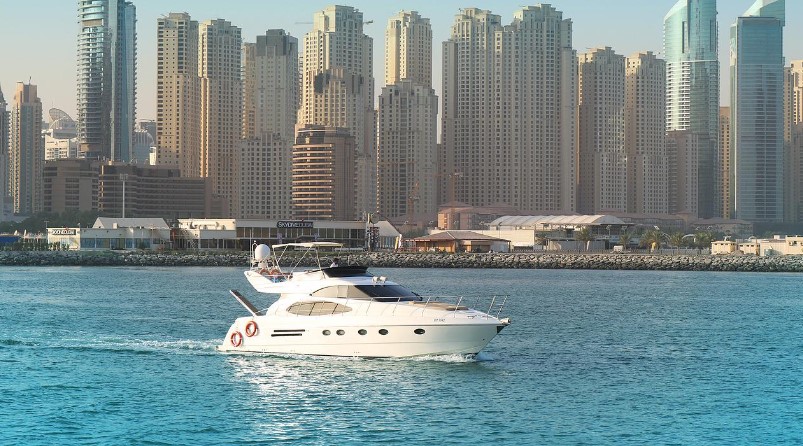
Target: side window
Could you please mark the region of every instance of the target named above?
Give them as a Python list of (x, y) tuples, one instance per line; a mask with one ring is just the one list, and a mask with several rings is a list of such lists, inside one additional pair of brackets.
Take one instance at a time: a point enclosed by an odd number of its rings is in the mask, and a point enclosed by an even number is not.
[(332, 302), (299, 302), (288, 307), (287, 311), (292, 314), (303, 316), (315, 316), (346, 313), (352, 310), (350, 307)]

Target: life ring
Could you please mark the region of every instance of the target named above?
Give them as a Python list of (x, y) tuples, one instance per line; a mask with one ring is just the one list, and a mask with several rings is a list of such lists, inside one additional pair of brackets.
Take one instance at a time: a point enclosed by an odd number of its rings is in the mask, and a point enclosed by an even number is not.
[(230, 341), (231, 343), (234, 347), (238, 347), (242, 344), (243, 340), (243, 336), (242, 335), (239, 331), (235, 331), (230, 337)]
[(246, 336), (251, 337), (257, 334), (258, 330), (258, 326), (256, 322), (252, 320), (246, 324), (245, 328), (245, 332)]

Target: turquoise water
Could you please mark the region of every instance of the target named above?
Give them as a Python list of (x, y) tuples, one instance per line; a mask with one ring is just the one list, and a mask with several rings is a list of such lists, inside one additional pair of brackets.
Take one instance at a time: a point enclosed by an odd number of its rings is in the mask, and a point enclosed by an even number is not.
[(533, 270), (375, 270), (424, 294), (506, 292), (512, 296), (504, 314), (514, 320), (476, 360), (454, 357), (407, 360), (385, 360), (225, 355), (214, 351), (233, 319), (245, 312), (226, 292), (234, 287), (257, 299), (238, 268), (4, 268), (0, 268), (0, 444), (430, 444), (790, 444), (803, 442), (803, 309), (800, 292), (802, 275), (782, 274)]

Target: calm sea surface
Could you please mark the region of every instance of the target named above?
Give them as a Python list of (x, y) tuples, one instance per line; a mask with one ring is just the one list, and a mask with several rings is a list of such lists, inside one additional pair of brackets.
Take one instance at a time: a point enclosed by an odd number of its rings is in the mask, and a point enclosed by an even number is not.
[(323, 444), (799, 444), (803, 442), (803, 275), (731, 273), (522, 270), (374, 270), (425, 294), (509, 293), (512, 299), (503, 313), (514, 320), (476, 360), (453, 357), (406, 360), (375, 360), (218, 354), (215, 350), (233, 319), (246, 312), (226, 291), (233, 287), (258, 300), (238, 268), (0, 268), (0, 444)]

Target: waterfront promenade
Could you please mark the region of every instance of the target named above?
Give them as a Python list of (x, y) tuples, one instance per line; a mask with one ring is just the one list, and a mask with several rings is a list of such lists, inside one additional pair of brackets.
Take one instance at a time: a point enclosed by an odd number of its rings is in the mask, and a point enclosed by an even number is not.
[[(615, 253), (484, 253), (480, 254), (416, 253), (389, 253), (380, 252), (339, 255), (341, 263), (358, 264), (375, 267), (410, 268), (472, 268), (638, 270), (717, 271), (792, 272), (803, 272), (803, 256), (785, 256), (763, 257), (744, 255), (717, 256), (704, 254), (694, 255)], [(208, 253), (169, 252), (159, 253), (137, 251), (123, 252), (71, 252), (1, 251), (0, 256), (0, 265), (11, 266), (221, 266), (246, 266), (248, 262), (248, 252)], [(322, 255), (322, 263), (329, 264), (332, 256)], [(286, 257), (287, 263), (295, 263)]]

